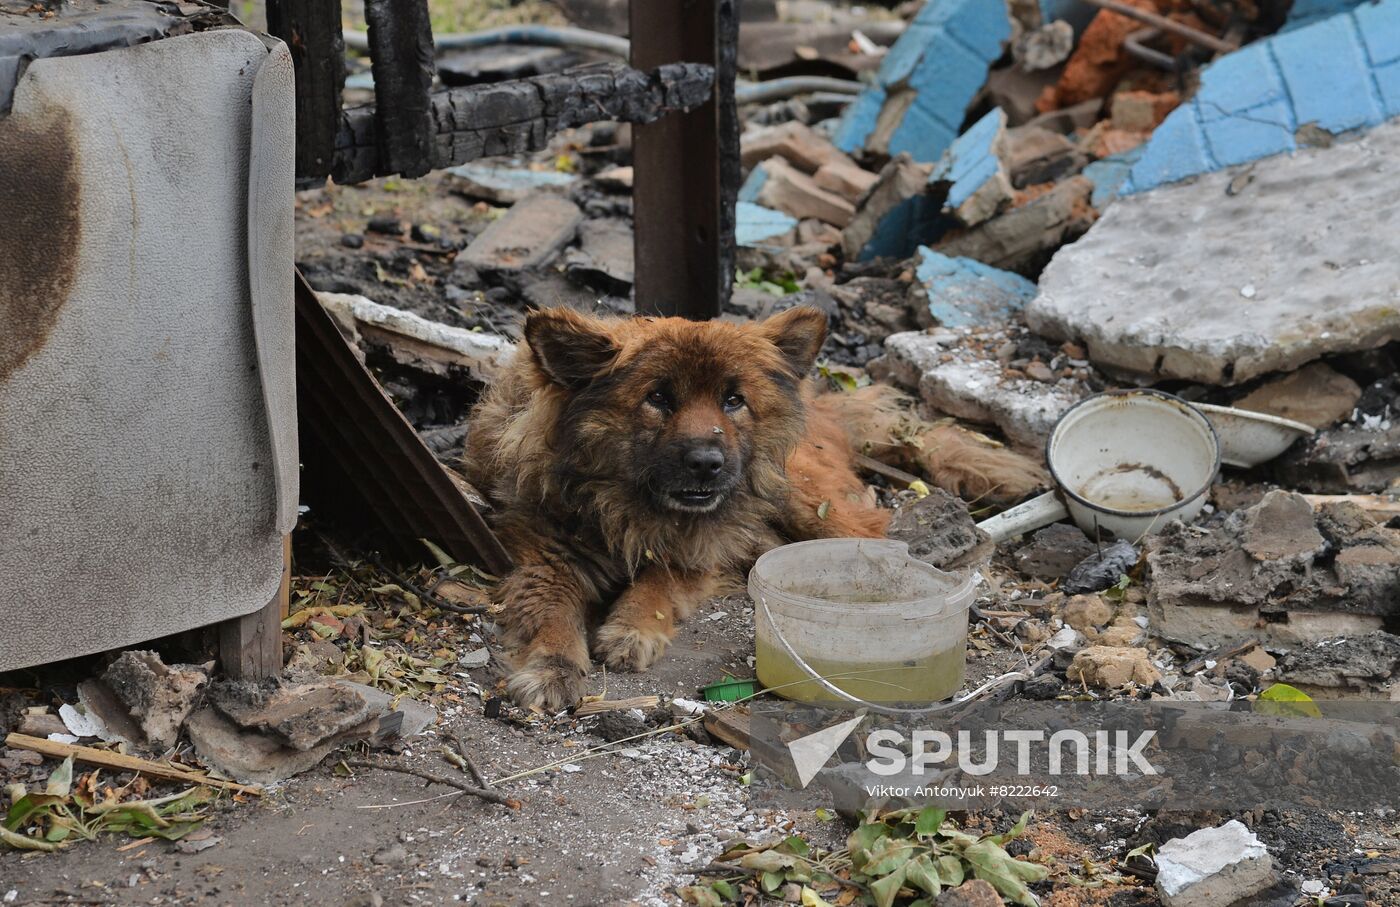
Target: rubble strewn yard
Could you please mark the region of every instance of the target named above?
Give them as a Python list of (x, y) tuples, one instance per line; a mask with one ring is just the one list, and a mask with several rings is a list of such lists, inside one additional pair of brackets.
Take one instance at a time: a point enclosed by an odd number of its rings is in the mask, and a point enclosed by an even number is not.
[[(1334, 703), (1400, 704), (1400, 210), (1400, 0), (911, 0), (902, 4), (747, 0), (739, 5), (735, 270), (720, 319), (748, 325), (801, 305), (824, 313), (829, 329), (812, 376), (822, 391), (871, 408), (854, 440), (864, 502), (894, 510), (889, 532), (927, 565), (976, 577), (962, 693), (999, 703), (1256, 709), (1265, 719), (1320, 719)], [(1118, 804), (899, 810), (857, 816), (813, 798), (777, 799), (757, 714), (773, 692), (723, 693), (755, 678), (755, 603), (739, 587), (704, 602), (651, 670), (616, 674), (595, 661), (579, 705), (554, 712), (513, 702), (501, 577), (451, 555), (431, 537), (392, 553), (327, 507), (300, 513), (279, 640), (284, 674), (259, 681), (226, 677), (197, 630), (128, 649), (0, 674), (0, 904), (741, 905), (1380, 907), (1400, 904), (1400, 817), (1394, 784), (1365, 803), (1262, 803), (1247, 809)], [(466, 501), (492, 519), (489, 496), (463, 479), (473, 403), (506, 372), (531, 310), (560, 307), (591, 315), (640, 315), (633, 123), (577, 121), (499, 153), (428, 173), (298, 188), (295, 262), (335, 327)], [(1047, 492), (1089, 498), (1057, 457), (1061, 420), (1096, 394), (1156, 390), (1207, 421), (1215, 466), (1198, 516), (1156, 521), (1145, 533), (1115, 538), (1069, 509), (1001, 540), (976, 524)], [(614, 63), (628, 24), (626, 0), (431, 3), (437, 31), (576, 26), (592, 38), (440, 46), (435, 78), (454, 89), (549, 76), (563, 86), (579, 64)], [(350, 54), (346, 106), (373, 99), (368, 58)], [(699, 70), (687, 69), (627, 91), (694, 92)], [(1354, 732), (1368, 751), (1394, 743), (1396, 714)], [(1264, 745), (1233, 766), (1214, 741), (1220, 772), (1258, 770)], [(753, 100), (755, 90), (790, 77), (821, 80)], [(1151, 463), (1128, 465), (1172, 486), (1171, 505), (1189, 496)], [(365, 25), (354, 3), (344, 6), (349, 35)], [(1282, 442), (1242, 466), (1258, 438)]]

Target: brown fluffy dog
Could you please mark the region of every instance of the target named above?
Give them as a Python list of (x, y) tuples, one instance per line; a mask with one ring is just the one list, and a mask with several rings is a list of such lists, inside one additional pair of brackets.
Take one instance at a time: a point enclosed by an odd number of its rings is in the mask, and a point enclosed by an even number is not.
[(504, 625), (516, 665), (507, 687), (518, 703), (556, 709), (578, 702), (590, 662), (588, 631), (590, 612), (607, 605), (592, 651), (612, 669), (643, 670), (662, 655), (677, 624), (764, 551), (785, 541), (838, 536), (882, 537), (889, 514), (870, 505), (853, 470), (845, 431), (813, 397), (807, 376), (826, 334), (826, 316), (815, 309), (795, 308), (756, 325), (664, 319), (603, 320), (556, 308), (530, 314), (514, 362), (472, 413), (467, 459), (468, 475), (496, 508), (495, 526), (517, 565), (503, 584)]

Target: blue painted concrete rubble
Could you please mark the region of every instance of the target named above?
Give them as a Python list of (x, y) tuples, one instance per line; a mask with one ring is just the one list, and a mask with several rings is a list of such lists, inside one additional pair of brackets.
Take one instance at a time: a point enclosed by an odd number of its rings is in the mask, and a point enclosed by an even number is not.
[(1041, 11), (1043, 24), (1063, 19), (1072, 26), (1077, 34), (1083, 30), (1098, 12), (1098, 8), (1083, 0), (1040, 0), (1039, 6)]
[(929, 0), (885, 56), (873, 87), (864, 90), (848, 108), (834, 136), (834, 143), (849, 154), (865, 146), (882, 115), (898, 119), (889, 134), (887, 154), (907, 152), (918, 162), (935, 162), (957, 136), (970, 102), (984, 84), (989, 66), (1002, 55), (1004, 43), (1011, 37), (1011, 24), (1004, 4), (998, 0)]
[(797, 220), (789, 215), (746, 201), (739, 201), (736, 207), (736, 241), (739, 246), (748, 247), (758, 246), (787, 232), (796, 226)]
[(1120, 194), (1128, 194), (1275, 154), (1297, 150), (1297, 128), (1310, 123), (1335, 134), (1372, 126), (1400, 114), (1400, 0), (1379, 0), (1259, 41), (1217, 60), (1203, 72), (1197, 96), (1171, 113), (1153, 134)]
[(1082, 175), (1094, 182), (1094, 188), (1091, 198), (1091, 205), (1100, 212), (1119, 195), (1122, 187), (1128, 178), (1133, 166), (1140, 158), (1146, 145), (1139, 145), (1127, 151), (1105, 157), (1089, 164), (1083, 169)]
[(754, 166), (741, 186), (737, 197), (740, 202), (756, 202), (761, 191), (768, 178), (767, 170), (761, 164)]
[(1287, 31), (1310, 24), (1351, 9), (1368, 0), (1294, 0), (1285, 23), (1280, 31)]
[(998, 108), (993, 108), (953, 142), (949, 149), (934, 168), (929, 179), (930, 183), (951, 182), (945, 206), (955, 210), (968, 200), (985, 184), (996, 176), (1001, 166), (994, 146), (1006, 123), (1005, 114)]
[(969, 327), (1009, 319), (1036, 295), (1037, 289), (1034, 283), (1019, 275), (997, 269), (970, 258), (950, 257), (923, 246), (917, 248), (920, 260), (916, 270), (916, 277), (927, 291), (930, 313), (940, 324), (951, 327)]

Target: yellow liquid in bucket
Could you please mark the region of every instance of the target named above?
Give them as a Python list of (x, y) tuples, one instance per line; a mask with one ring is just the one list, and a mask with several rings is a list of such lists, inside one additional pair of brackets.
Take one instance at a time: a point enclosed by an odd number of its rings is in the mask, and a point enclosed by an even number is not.
[[(933, 703), (947, 698), (962, 687), (965, 675), (966, 653), (964, 637), (959, 636), (957, 645), (932, 652), (927, 656), (914, 660), (884, 663), (875, 660), (856, 662), (841, 662), (803, 656), (812, 670), (852, 696), (871, 702)], [(760, 638), (756, 645), (756, 674), (761, 683), (771, 692), (785, 698), (810, 702), (844, 702), (817, 683), (780, 648), (772, 647)]]

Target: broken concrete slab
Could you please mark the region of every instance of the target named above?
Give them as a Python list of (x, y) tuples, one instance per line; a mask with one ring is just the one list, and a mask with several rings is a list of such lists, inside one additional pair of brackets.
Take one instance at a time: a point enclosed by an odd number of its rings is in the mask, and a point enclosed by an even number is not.
[(1389, 701), (1400, 701), (1400, 637), (1380, 630), (1366, 635), (1325, 640), (1316, 645), (1286, 654), (1277, 666), (1277, 678), (1318, 699), (1365, 699)]
[(1031, 446), (1042, 446), (1061, 413), (1092, 392), (1083, 378), (1056, 376), (1053, 382), (1041, 382), (1008, 372), (999, 360), (986, 354), (986, 345), (1006, 343), (1004, 335), (985, 335), (938, 329), (930, 333), (900, 333), (886, 339), (885, 355), (869, 363), (871, 375), (916, 391), (931, 410), (974, 422), (995, 425), (1012, 441)]
[(186, 723), (186, 729), (199, 757), (225, 775), (241, 783), (266, 785), (274, 784), (314, 767), (342, 742), (343, 738), (335, 738), (306, 750), (295, 749), (266, 734), (243, 729), (207, 704), (191, 715)]
[(1307, 424), (1317, 429), (1325, 428), (1350, 416), (1363, 392), (1355, 382), (1320, 361), (1291, 373), (1267, 382), (1230, 405), (1237, 408), (1273, 415)]
[(1148, 651), (1143, 648), (1107, 646), (1089, 646), (1076, 653), (1066, 672), (1068, 680), (1095, 688), (1107, 690), (1118, 689), (1132, 682), (1140, 686), (1150, 686), (1161, 679), (1161, 673), (1151, 661)]
[(1218, 827), (1199, 830), (1183, 838), (1167, 841), (1158, 849), (1156, 888), (1166, 907), (1227, 907), (1270, 886), (1275, 876), (1272, 861), (1267, 849), (1254, 833), (1236, 819)]
[(579, 246), (565, 253), (565, 271), (571, 279), (604, 292), (624, 297), (629, 293), (635, 275), (634, 252), (634, 234), (631, 222), (618, 218), (602, 218), (589, 221), (585, 229), (581, 231)]
[(145, 738), (127, 707), (104, 681), (98, 678), (89, 678), (78, 685), (77, 691), (80, 703), (87, 712), (98, 717), (104, 726), (106, 733), (100, 735), (105, 742), (121, 742), (134, 746), (140, 746)]
[(916, 163), (907, 155), (897, 155), (886, 164), (841, 235), (843, 251), (847, 261), (863, 261), (881, 257), (906, 258), (922, 243), (941, 234), (951, 222), (939, 211), (940, 206), (925, 193), (931, 166)]
[(833, 138), (837, 147), (849, 153), (862, 148), (878, 153), (894, 155), (907, 151), (916, 161), (935, 162), (958, 135), (969, 104), (982, 87), (991, 64), (999, 58), (1012, 35), (1011, 22), (1004, 4), (975, 0), (929, 0), (885, 55), (876, 77), (876, 85), (861, 92), (845, 112)]
[(380, 726), (374, 737), (381, 740), (386, 734), (387, 725), (392, 725), (392, 732), (387, 735), (402, 738), (415, 737), (435, 723), (437, 718), (436, 710), (431, 706), (407, 696), (393, 696), (377, 688), (347, 680), (335, 679), (335, 683), (349, 688), (363, 698), (369, 705), (373, 714), (378, 716)]
[(780, 157), (805, 173), (812, 174), (825, 165), (853, 162), (829, 140), (802, 122), (791, 120), (780, 124), (748, 131), (741, 136), (741, 164), (747, 170), (773, 157)]
[[(1383, 125), (1357, 141), (1257, 162), (1248, 173), (1227, 171), (1117, 200), (1082, 239), (1058, 252), (1040, 278), (1040, 295), (1026, 307), (1027, 321), (1039, 334), (1084, 342), (1095, 363), (1154, 380), (1170, 378), (1229, 385), (1271, 372), (1293, 369), (1327, 353), (1370, 349), (1400, 336), (1400, 232), (1375, 227), (1400, 220), (1400, 201), (1390, 189), (1400, 177), (1400, 122)], [(1142, 236), (1156, 238), (1144, 247)]]
[(520, 271), (546, 264), (565, 246), (572, 241), (584, 216), (576, 204), (565, 198), (549, 194), (533, 194), (515, 205), (478, 235), (459, 255), (459, 262), (470, 265), (480, 272)]
[(844, 157), (840, 160), (829, 162), (817, 169), (813, 175), (813, 179), (817, 186), (840, 196), (855, 204), (874, 186), (878, 179), (878, 175), (863, 169)]
[(1088, 156), (1062, 134), (1041, 127), (1024, 126), (1006, 130), (1001, 155), (1013, 187), (1020, 188), (1058, 181), (1082, 169), (1088, 161)]
[(1005, 152), (1006, 115), (998, 108), (993, 108), (954, 141), (930, 174), (929, 181), (932, 193), (944, 197), (943, 210), (955, 216), (963, 225), (974, 226), (991, 218), (1013, 198), (1013, 189), (1002, 157)]
[[(908, 542), (910, 555), (940, 569), (955, 569), (967, 563), (969, 554), (975, 557), (990, 539), (986, 534), (977, 528), (969, 513), (967, 505), (961, 498), (934, 486), (924, 498), (901, 505), (895, 512), (886, 533), (889, 538)], [(990, 555), (990, 545), (985, 554)]]
[(1372, 421), (1364, 418), (1360, 423), (1346, 424), (1323, 432), (1296, 445), (1275, 461), (1272, 467), (1276, 477), (1290, 486), (1305, 491), (1321, 493), (1386, 492), (1400, 477), (1400, 421), (1383, 418)]
[(736, 244), (742, 247), (756, 248), (768, 243), (774, 243), (797, 226), (797, 219), (778, 211), (750, 202), (739, 200), (736, 205)]
[(328, 740), (362, 725), (373, 715), (373, 710), (365, 698), (352, 688), (330, 681), (291, 685), (279, 682), (220, 681), (209, 688), (209, 699), (216, 709), (240, 728), (272, 736), (291, 748), (302, 752), (310, 750)]
[(1252, 640), (1287, 647), (1335, 636), (1369, 632), (1400, 611), (1400, 531), (1385, 528), (1354, 504), (1326, 504), (1315, 512), (1301, 495), (1276, 489), (1253, 507), (1232, 513), (1211, 529), (1190, 528), (1176, 522), (1149, 540), (1147, 561), (1151, 576), (1147, 604), (1154, 634), (1206, 650)]
[(209, 667), (189, 665), (166, 666), (157, 653), (150, 651), (129, 650), (122, 653), (102, 674), (101, 678), (126, 707), (150, 745), (161, 750), (174, 746), (178, 739), (181, 727), (198, 702), (209, 679)]
[(937, 243), (935, 248), (947, 255), (973, 258), (995, 267), (1026, 273), (1035, 273), (1051, 252), (1087, 231), (1096, 217), (1088, 203), (1094, 186), (1087, 178), (1077, 175), (1061, 182), (1048, 192), (964, 232), (955, 234)]
[(925, 305), (932, 323), (950, 327), (964, 327), (1002, 322), (1013, 318), (1036, 294), (1035, 284), (1019, 275), (992, 267), (970, 258), (955, 258), (922, 246), (918, 250), (918, 262), (915, 273), (926, 299)]
[(452, 191), (470, 198), (483, 200), (498, 205), (513, 205), (534, 194), (544, 191), (563, 192), (579, 178), (574, 174), (548, 170), (531, 170), (523, 167), (493, 164), (485, 162), (473, 162), (447, 169), (449, 176), (447, 184)]
[(849, 224), (855, 212), (854, 205), (844, 197), (821, 188), (812, 177), (794, 167), (781, 157), (772, 157), (757, 165), (750, 173), (740, 191), (739, 198), (743, 201), (753, 202), (801, 218), (813, 218), (841, 227)]
[(1296, 132), (1307, 123), (1334, 134), (1376, 125), (1400, 114), (1400, 43), (1393, 38), (1400, 29), (1400, 0), (1382, 0), (1252, 43), (1215, 61), (1202, 72), (1200, 88), (1192, 100), (1172, 113), (1154, 133), (1140, 161), (1133, 168), (1123, 194), (1139, 193), (1163, 184), (1301, 148)]

